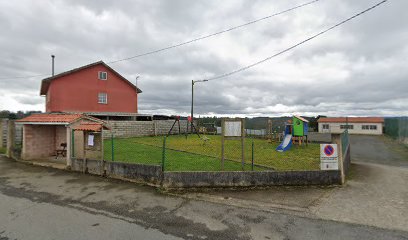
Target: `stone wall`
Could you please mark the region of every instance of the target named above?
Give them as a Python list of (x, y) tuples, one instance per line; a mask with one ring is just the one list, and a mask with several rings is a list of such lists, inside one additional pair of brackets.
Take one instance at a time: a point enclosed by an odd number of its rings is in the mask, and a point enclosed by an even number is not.
[(118, 162), (109, 162), (105, 161), (93, 160), (86, 159), (85, 161), (81, 159), (73, 159), (71, 168), (73, 171), (77, 171), (90, 174), (104, 176), (116, 179), (121, 179), (134, 181), (153, 184), (154, 185), (160, 185), (161, 180), (162, 176), (162, 170), (161, 166), (157, 166), (140, 164), (133, 164)]
[(340, 171), (296, 171), (278, 172), (268, 171), (260, 172), (254, 171), (256, 172), (164, 172), (162, 186), (168, 188), (202, 187), (237, 187), (260, 186), (292, 185), (327, 185), (340, 184), (342, 183)]
[(241, 171), (233, 172), (162, 172), (161, 166), (103, 161), (86, 159), (85, 161), (81, 159), (73, 159), (71, 169), (76, 171), (118, 179), (122, 179), (147, 183), (168, 188), (210, 187), (237, 187), (260, 186), (293, 185), (336, 185), (342, 183), (341, 171), (291, 171), (283, 172), (267, 171), (261, 172), (255, 171), (239, 172)]
[[(107, 121), (107, 122), (111, 128), (110, 132), (105, 130), (104, 135), (105, 138), (109, 138), (113, 134), (114, 137), (121, 137), (125, 138), (128, 137), (151, 136), (166, 135), (169, 131), (174, 123), (174, 120), (154, 120), (152, 121)], [(180, 129), (182, 133), (185, 133), (187, 128), (187, 120), (180, 120)], [(172, 131), (172, 134), (178, 134), (178, 126), (177, 122)]]

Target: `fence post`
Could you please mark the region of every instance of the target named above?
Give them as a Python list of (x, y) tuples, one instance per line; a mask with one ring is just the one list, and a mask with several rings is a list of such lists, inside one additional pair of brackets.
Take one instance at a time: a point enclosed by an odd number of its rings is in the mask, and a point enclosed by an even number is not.
[(252, 163), (251, 161), (251, 168), (253, 172), (254, 170), (254, 141), (252, 137), (252, 152), (251, 159)]
[(162, 167), (162, 172), (166, 171), (165, 170), (165, 157), (166, 141), (166, 137), (165, 135), (163, 139), (162, 154), (162, 165), (161, 163)]
[(111, 149), (112, 159), (112, 163), (114, 160), (114, 138), (112, 133), (111, 138)]
[(72, 149), (71, 155), (74, 159), (75, 157), (75, 132), (73, 128), (71, 131), (71, 151)]

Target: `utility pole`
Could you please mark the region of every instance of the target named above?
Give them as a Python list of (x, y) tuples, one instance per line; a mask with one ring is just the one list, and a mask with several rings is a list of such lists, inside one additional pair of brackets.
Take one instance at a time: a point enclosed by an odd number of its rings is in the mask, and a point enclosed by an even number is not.
[(192, 91), (192, 95), (191, 108), (191, 133), (193, 133), (193, 126), (194, 116), (193, 118), (194, 110), (194, 84), (200, 82), (206, 82), (209, 80), (195, 80), (197, 81), (192, 80), (192, 89), (191, 87)]
[(194, 83), (195, 83), (193, 79), (192, 81), (192, 89), (191, 87), (192, 93), (191, 91), (192, 95), (191, 108), (191, 127), (190, 125), (191, 134), (193, 134), (193, 114), (194, 98)]

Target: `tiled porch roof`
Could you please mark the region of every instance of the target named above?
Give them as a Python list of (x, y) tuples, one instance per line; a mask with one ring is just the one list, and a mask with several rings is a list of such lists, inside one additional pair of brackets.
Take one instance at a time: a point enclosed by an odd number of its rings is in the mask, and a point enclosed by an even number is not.
[(102, 128), (105, 129), (109, 129), (101, 123), (81, 123), (81, 124), (73, 128), (74, 130), (83, 131), (91, 131), (98, 132), (102, 130)]
[(68, 124), (73, 122), (81, 118), (84, 115), (78, 114), (33, 114), (27, 117), (16, 121), (16, 122), (25, 123), (66, 123)]

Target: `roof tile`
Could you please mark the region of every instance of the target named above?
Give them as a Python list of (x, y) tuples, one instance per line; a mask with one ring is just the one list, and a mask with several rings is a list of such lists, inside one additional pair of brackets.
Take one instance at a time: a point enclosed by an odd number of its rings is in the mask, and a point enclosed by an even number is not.
[(33, 122), (52, 123), (70, 123), (82, 117), (84, 115), (78, 114), (33, 114), (27, 117), (16, 121), (17, 122)]
[(99, 131), (103, 128), (107, 128), (102, 124), (100, 123), (81, 123), (81, 124), (73, 128), (74, 130), (85, 131), (95, 131), (95, 132)]
[(335, 117), (331, 118), (322, 118), (318, 119), (318, 122), (321, 123), (346, 123), (344, 122), (353, 123), (384, 123), (384, 118), (380, 117), (338, 117)]

